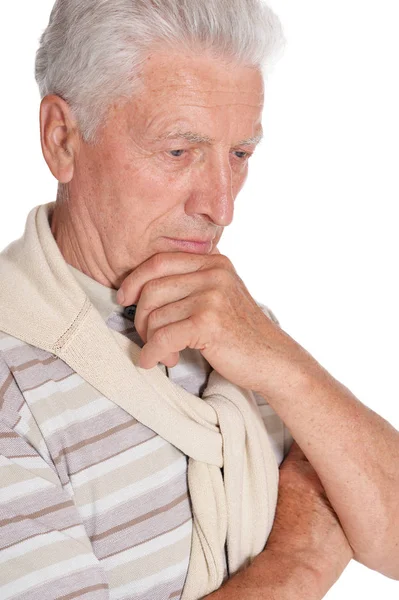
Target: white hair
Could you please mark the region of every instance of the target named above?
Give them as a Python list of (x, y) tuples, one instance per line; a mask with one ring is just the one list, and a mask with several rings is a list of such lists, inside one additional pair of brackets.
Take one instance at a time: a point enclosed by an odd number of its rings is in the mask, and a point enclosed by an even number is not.
[(83, 139), (89, 143), (95, 143), (96, 135), (110, 105), (117, 99), (131, 97), (137, 85), (141, 65), (151, 50), (152, 44), (160, 42), (173, 47), (191, 50), (208, 49), (223, 58), (259, 68), (265, 76), (284, 47), (285, 41), (279, 19), (262, 0), (57, 0), (52, 10), (48, 26), (42, 35), (36, 57), (35, 74), (42, 98), (49, 94), (59, 95), (67, 102), (78, 124)]

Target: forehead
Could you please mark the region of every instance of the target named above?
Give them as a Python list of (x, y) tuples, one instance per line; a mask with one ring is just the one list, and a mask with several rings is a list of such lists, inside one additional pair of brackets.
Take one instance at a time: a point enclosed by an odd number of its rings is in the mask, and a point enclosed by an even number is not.
[(159, 121), (171, 123), (183, 113), (190, 116), (194, 119), (204, 117), (206, 112), (210, 119), (227, 119), (232, 115), (240, 115), (243, 121), (260, 121), (264, 98), (263, 78), (259, 70), (238, 64), (230, 64), (209, 55), (195, 55), (168, 50), (154, 52), (149, 55), (142, 68), (139, 89), (133, 100), (131, 114), (134, 123), (138, 125), (138, 120), (145, 121), (141, 124), (146, 127), (155, 127)]
[(164, 84), (179, 86), (184, 83), (189, 87), (196, 88), (206, 82), (214, 87), (242, 90), (256, 81), (261, 88), (263, 82), (261, 74), (258, 69), (240, 64), (226, 61), (221, 58), (217, 58), (205, 51), (197, 54), (177, 51), (172, 49), (162, 50), (157, 49), (150, 53), (145, 61), (140, 75), (143, 82), (149, 85)]
[(219, 58), (213, 57), (209, 52), (196, 55), (194, 53), (180, 52), (170, 50), (162, 51), (158, 50), (150, 54), (145, 61), (140, 77), (143, 88), (155, 92), (167, 89), (172, 93), (174, 89), (178, 89), (184, 93), (201, 92), (239, 93), (253, 96), (254, 102), (263, 103), (263, 79), (259, 70), (236, 63), (230, 63)]

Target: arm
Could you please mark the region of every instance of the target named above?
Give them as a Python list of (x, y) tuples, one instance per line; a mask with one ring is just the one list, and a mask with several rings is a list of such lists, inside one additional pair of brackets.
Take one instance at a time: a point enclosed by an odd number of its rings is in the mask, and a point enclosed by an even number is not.
[[(399, 491), (399, 432), (380, 416), (364, 405), (343, 385), (336, 380), (309, 354), (287, 334), (276, 326), (270, 333), (263, 382), (258, 390), (284, 422), (316, 471), (354, 552), (354, 558), (366, 566), (394, 579), (399, 579), (399, 504), (397, 500)], [(270, 385), (272, 369), (278, 376)]]
[(337, 580), (353, 556), (352, 550), (340, 526), (338, 519), (325, 494), (318, 476), (295, 442), (280, 468), (279, 493), (275, 521), (264, 551), (256, 558), (249, 567), (234, 576), (221, 588), (205, 599), (213, 600), (321, 600), (330, 588)]
[(46, 600), (57, 597), (73, 598), (83, 596), (88, 599), (106, 600), (110, 597), (105, 573), (95, 555), (74, 503), (62, 486), (55, 471), (25, 439), (13, 430), (13, 426), (20, 418), (11, 411), (3, 411), (0, 420), (0, 599), (5, 600), (9, 598), (25, 600), (32, 596)]
[[(197, 348), (215, 371), (234, 384), (262, 395), (286, 425), (316, 471), (359, 562), (392, 578), (399, 579), (399, 505), (397, 501), (399, 486), (399, 433), (386, 421), (365, 406), (346, 388), (336, 380), (308, 353), (263, 312), (245, 287), (229, 259), (215, 249), (215, 253), (206, 256), (187, 253), (157, 253), (127, 276), (123, 283), (124, 305), (137, 303), (135, 322), (136, 328), (145, 343), (139, 356), (139, 366), (148, 369), (161, 362), (168, 366), (176, 366), (180, 352), (185, 347)], [(195, 296), (195, 302), (186, 293), (184, 286), (178, 291), (172, 275), (184, 274), (188, 287)], [(182, 320), (175, 303), (178, 298), (187, 300), (186, 318)], [(167, 317), (159, 318), (158, 307), (170, 304)], [(155, 287), (149, 284), (155, 280), (159, 281)]]

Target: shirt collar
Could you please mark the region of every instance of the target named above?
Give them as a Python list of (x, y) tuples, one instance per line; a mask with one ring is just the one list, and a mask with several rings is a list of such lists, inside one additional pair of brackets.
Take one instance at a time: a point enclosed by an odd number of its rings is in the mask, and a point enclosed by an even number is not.
[(118, 304), (116, 299), (117, 291), (116, 289), (105, 286), (74, 267), (68, 264), (68, 268), (74, 276), (78, 283), (102, 317), (106, 321), (110, 315), (116, 312), (120, 314), (124, 313), (124, 307)]

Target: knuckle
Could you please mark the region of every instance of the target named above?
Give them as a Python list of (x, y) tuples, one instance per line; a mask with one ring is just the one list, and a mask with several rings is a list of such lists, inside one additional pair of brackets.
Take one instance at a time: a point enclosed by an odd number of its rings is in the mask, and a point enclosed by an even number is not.
[(213, 256), (215, 256), (215, 260), (216, 264), (220, 264), (222, 268), (224, 268), (229, 265), (233, 265), (232, 264), (230, 260), (226, 255), (221, 254), (217, 254)]
[[(143, 289), (142, 293), (145, 300), (148, 301), (148, 297), (151, 296), (155, 295), (155, 293), (159, 290), (160, 286), (160, 280), (155, 279), (151, 279), (153, 280), (148, 281), (143, 288)], [(148, 306), (147, 309), (148, 309), (152, 307)]]
[(125, 297), (126, 298), (128, 294), (129, 290), (129, 280), (127, 279), (126, 278), (122, 284), (121, 284), (119, 289), (122, 291)]
[(214, 318), (214, 313), (213, 309), (209, 306), (205, 307), (204, 307), (200, 314), (201, 320), (205, 325), (211, 323)]
[(152, 292), (156, 291), (159, 287), (159, 282), (157, 279), (153, 279), (147, 283), (145, 287), (147, 292)]
[(171, 339), (170, 332), (167, 327), (165, 327), (158, 329), (158, 330), (154, 335), (154, 340), (156, 343), (160, 343), (161, 345), (165, 345), (169, 344)]
[(226, 286), (230, 284), (233, 278), (233, 273), (229, 270), (225, 268), (221, 267), (218, 267), (214, 269), (214, 275), (215, 281), (222, 285)]
[(157, 327), (158, 323), (159, 325), (161, 315), (159, 310), (154, 310), (149, 314), (148, 319), (148, 327), (152, 329), (158, 328)]
[(157, 273), (159, 272), (163, 272), (163, 271), (165, 267), (166, 260), (165, 256), (161, 253), (156, 253), (152, 258), (153, 267)]
[(222, 289), (218, 288), (214, 288), (208, 291), (208, 301), (209, 307), (207, 307), (209, 311), (213, 314), (215, 310), (221, 308), (225, 303), (225, 293)]
[(208, 335), (212, 335), (212, 339), (216, 339), (221, 329), (220, 324), (220, 320), (218, 316), (218, 312), (213, 304), (209, 304), (203, 308), (197, 317), (199, 321), (194, 325), (198, 326), (199, 331), (206, 331)]
[(154, 329), (156, 325), (156, 318), (155, 311), (153, 311), (149, 314), (147, 322), (147, 328), (150, 329)]

